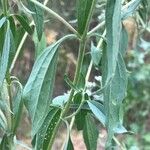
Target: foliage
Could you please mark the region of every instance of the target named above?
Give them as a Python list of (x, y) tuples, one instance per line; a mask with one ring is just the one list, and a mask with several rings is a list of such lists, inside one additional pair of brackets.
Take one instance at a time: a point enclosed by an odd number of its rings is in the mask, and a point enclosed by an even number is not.
[[(114, 149), (114, 147), (123, 147), (118, 141), (115, 144), (116, 139), (115, 135), (118, 134), (126, 133), (127, 131), (123, 125), (123, 110), (122, 105), (126, 95), (127, 81), (127, 73), (125, 63), (123, 57), (125, 56), (128, 42), (128, 36), (123, 24), (122, 25), (123, 20), (134, 13), (140, 4), (140, 0), (135, 0), (122, 4), (122, 0), (109, 0), (105, 1), (89, 0), (77, 0), (75, 9), (77, 18), (76, 24), (77, 30), (68, 22), (58, 14), (48, 7), (46, 5), (46, 1), (27, 0), (26, 2), (19, 0), (17, 2), (20, 10), (17, 14), (8, 8), (9, 5), (7, 0), (1, 0), (3, 12), (0, 17), (0, 40), (2, 44), (0, 46), (0, 92), (0, 127), (4, 129), (0, 146), (1, 150), (10, 149), (15, 149), (16, 144), (15, 137), (17, 128), (20, 121), (23, 102), (28, 110), (32, 125), (32, 143), (33, 149), (40, 150), (47, 150), (52, 148), (55, 137), (60, 126), (63, 122), (66, 124), (68, 133), (63, 149), (74, 149), (72, 143), (70, 133), (71, 135), (72, 124), (68, 122), (71, 118), (71, 122), (77, 126), (77, 129), (83, 131), (83, 136), (86, 147), (90, 150), (94, 150), (97, 148), (98, 132), (97, 126), (94, 122), (94, 118), (97, 118), (100, 123), (106, 128), (108, 135), (106, 145), (106, 149)], [(69, 92), (53, 99), (52, 97), (57, 66), (59, 50), (59, 46), (66, 40), (78, 40), (79, 44), (78, 57), (74, 79), (72, 82), (66, 74), (63, 78), (70, 88)], [(12, 76), (12, 70), (20, 52), (23, 44), (28, 34), (32, 35), (34, 31), (33, 41), (34, 39), (36, 50), (36, 58), (29, 78), (25, 86), (23, 88), (17, 77)], [(45, 21), (44, 11), (65, 25), (73, 34), (66, 35), (54, 43), (45, 48), (45, 38), (43, 34), (43, 30)], [(88, 83), (92, 67), (97, 70), (101, 74), (99, 84), (94, 90), (92, 89), (89, 94)], [(104, 10), (102, 14), (96, 15), (102, 19), (103, 24), (99, 24), (90, 30), (90, 24), (97, 5), (101, 5)], [(17, 31), (19, 27), (16, 26), (16, 21), (20, 23), (22, 32), (25, 31), (25, 33), (22, 37), (18, 39)], [(86, 62), (86, 49), (88, 49), (88, 40), (92, 43), (88, 54), (91, 54), (91, 59)], [(92, 36), (99, 38), (98, 42), (93, 42)], [(98, 29), (104, 30), (102, 34)], [(105, 23), (105, 29), (102, 27)], [(97, 47), (93, 46), (97, 43)], [(82, 122), (84, 119), (84, 125)]]

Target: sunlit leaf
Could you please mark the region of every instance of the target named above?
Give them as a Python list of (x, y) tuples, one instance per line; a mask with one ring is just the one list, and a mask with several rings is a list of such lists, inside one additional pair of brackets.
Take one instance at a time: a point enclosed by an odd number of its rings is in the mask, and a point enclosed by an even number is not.
[(58, 48), (61, 42), (70, 37), (71, 38), (76, 36), (73, 35), (69, 35), (64, 37), (55, 43), (46, 48), (37, 59), (33, 67), (32, 71), (28, 80), (24, 88), (23, 93), (25, 104), (28, 110), (31, 117), (32, 123), (32, 133), (33, 135), (36, 133), (43, 122), (43, 120), (46, 113), (47, 115), (48, 108), (52, 101), (53, 86), (55, 78), (56, 69), (58, 54)]

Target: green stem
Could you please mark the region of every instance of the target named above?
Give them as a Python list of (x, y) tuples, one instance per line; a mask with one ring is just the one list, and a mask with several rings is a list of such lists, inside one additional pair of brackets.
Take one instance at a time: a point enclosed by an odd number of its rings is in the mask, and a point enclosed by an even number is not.
[[(79, 42), (79, 52), (78, 57), (76, 70), (74, 78), (74, 80), (73, 84), (76, 86), (77, 86), (79, 79), (80, 74), (83, 62), (85, 52), (86, 42), (87, 37), (87, 33), (89, 26), (90, 20), (92, 16), (93, 12), (96, 2), (96, 0), (94, 0), (91, 7), (87, 21), (84, 32)], [(75, 91), (74, 89), (71, 89), (70, 95), (68, 100), (61, 114), (60, 118), (57, 123), (54, 130), (53, 129), (53, 133), (51, 139), (49, 143), (48, 149), (52, 149), (52, 146), (57, 132), (63, 118), (64, 118), (68, 111), (70, 107), (70, 105), (72, 102), (72, 101)]]
[[(62, 112), (60, 118), (57, 123), (54, 130), (53, 129), (53, 133), (49, 144), (48, 149), (52, 149), (52, 146), (57, 132), (62, 120), (68, 111), (70, 107), (70, 105), (72, 101), (75, 91), (74, 89), (71, 89), (70, 95), (66, 105), (65, 106), (65, 107)], [(84, 38), (82, 39), (81, 39), (79, 48), (78, 61), (75, 75), (74, 82), (73, 82), (75, 86), (77, 85), (79, 78), (79, 73), (80, 73), (83, 62), (84, 55), (85, 51), (86, 39)]]
[(7, 15), (7, 9), (8, 1), (6, 0), (2, 0), (3, 12), (6, 17)]

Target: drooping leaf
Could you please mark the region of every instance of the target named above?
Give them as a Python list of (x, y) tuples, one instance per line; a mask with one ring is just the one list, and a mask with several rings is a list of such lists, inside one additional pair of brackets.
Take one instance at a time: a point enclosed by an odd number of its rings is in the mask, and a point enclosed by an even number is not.
[[(38, 6), (36, 5), (32, 2), (28, 0), (28, 6), (31, 11), (35, 13), (34, 14), (32, 13), (33, 18), (36, 26), (36, 29), (39, 41), (41, 40), (43, 32), (44, 24), (44, 13), (43, 9), (42, 9)], [(37, 0), (41, 2), (44, 0)]]
[(57, 61), (58, 52), (58, 48), (61, 42), (62, 42), (67, 38), (71, 38), (76, 36), (72, 35), (69, 35), (64, 37), (55, 43), (46, 48), (37, 59), (33, 67), (32, 71), (28, 80), (24, 88), (23, 92), (23, 96), (25, 104), (28, 110), (31, 117), (32, 123), (32, 133), (33, 135), (36, 133), (43, 122), (44, 117), (47, 112), (48, 108), (52, 101), (53, 86), (55, 77)]
[(93, 99), (93, 101), (87, 101), (88, 104), (90, 109), (98, 120), (104, 125), (102, 126), (105, 126), (106, 118), (104, 111), (104, 106), (97, 102), (96, 103)]
[(97, 149), (97, 145), (98, 133), (99, 133), (97, 129), (96, 124), (94, 123), (92, 118), (90, 114), (87, 114), (85, 118), (83, 133), (84, 141), (86, 145), (87, 150), (95, 150)]
[(15, 17), (20, 23), (24, 29), (26, 31), (31, 35), (33, 33), (32, 29), (29, 25), (28, 22), (24, 19), (25, 18), (19, 15), (14, 15)]
[(61, 110), (57, 108), (50, 108), (50, 110), (47, 115), (46, 118), (45, 118), (43, 123), (36, 135), (36, 142), (35, 149), (38, 150), (48, 150), (48, 145), (50, 141), (53, 131), (53, 128), (54, 130), (56, 124), (60, 117)]
[(97, 66), (99, 65), (101, 59), (102, 53), (100, 49), (94, 46), (93, 42), (91, 45), (91, 55), (93, 63)]
[(92, 5), (94, 5), (93, 3), (96, 1), (92, 0), (77, 0), (77, 14), (78, 26), (78, 30), (79, 34), (80, 34), (82, 35), (87, 27), (85, 26), (87, 26), (87, 22), (91, 14), (90, 15), (91, 8), (92, 10)]

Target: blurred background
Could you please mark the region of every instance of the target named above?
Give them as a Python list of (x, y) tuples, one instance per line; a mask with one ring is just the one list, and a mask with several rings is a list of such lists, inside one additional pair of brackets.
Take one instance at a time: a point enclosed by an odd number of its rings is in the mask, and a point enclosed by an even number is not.
[[(123, 23), (128, 33), (128, 40), (129, 38), (127, 53), (125, 59), (128, 72), (128, 79), (129, 77), (128, 86), (127, 96), (124, 102), (124, 123), (126, 128), (130, 131), (134, 132), (134, 134), (126, 135), (118, 137), (126, 147), (130, 150), (150, 150), (150, 0), (143, 0), (142, 3), (138, 9), (137, 13), (135, 13), (131, 16), (126, 19)], [(72, 80), (74, 74), (76, 62), (78, 46), (78, 41), (70, 41), (65, 43), (60, 49), (60, 54), (58, 67), (56, 80), (54, 92), (54, 97), (67, 92), (68, 88), (66, 84), (63, 79), (64, 78), (63, 74), (68, 73)], [(20, 79), (21, 83), (25, 84), (30, 74), (33, 64), (35, 60), (35, 48), (36, 46), (33, 41), (34, 35), (32, 37), (28, 36), (12, 73)], [(49, 0), (47, 6), (51, 8), (67, 20), (76, 28), (76, 21), (75, 0)], [(51, 44), (61, 37), (69, 32), (65, 27), (65, 26), (47, 14), (45, 14), (45, 26), (44, 33), (46, 40), (47, 45)], [(30, 122), (26, 110), (24, 109), (22, 120), (20, 126), (18, 130), (18, 138), (26, 143), (30, 145)], [(91, 23), (90, 28), (92, 28), (102, 21), (105, 11), (105, 4), (106, 0), (99, 0)], [(73, 142), (75, 146), (75, 150), (84, 150), (85, 148), (82, 137), (81, 133), (77, 133), (75, 126), (72, 135)], [(62, 126), (62, 132), (59, 134), (54, 147), (55, 150), (60, 149), (60, 146), (65, 138), (65, 131)], [(106, 133), (104, 129), (100, 129), (100, 136), (98, 150), (103, 149), (104, 143), (106, 137)], [(97, 70), (93, 69), (92, 74), (90, 78), (90, 82), (96, 82), (94, 77), (98, 75)], [(10, 1), (12, 11), (18, 11), (15, 1)], [(97, 32), (102, 34), (104, 27), (103, 27)], [(96, 44), (97, 39), (94, 39)]]

